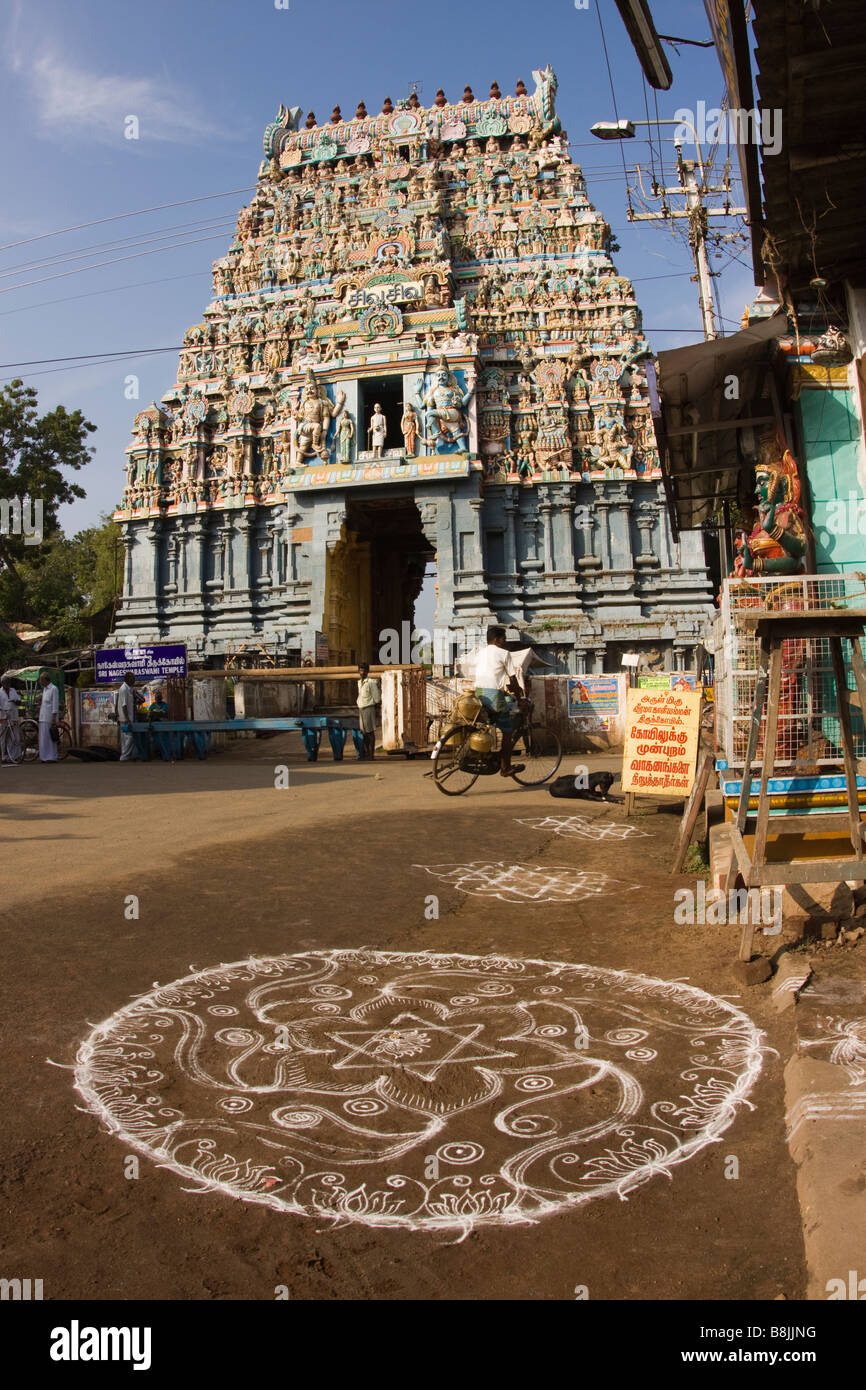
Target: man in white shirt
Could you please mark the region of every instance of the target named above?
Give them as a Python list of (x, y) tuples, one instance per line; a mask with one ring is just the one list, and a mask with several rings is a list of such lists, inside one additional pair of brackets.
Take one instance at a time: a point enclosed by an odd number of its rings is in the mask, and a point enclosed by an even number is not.
[(51, 729), (57, 727), (59, 710), (59, 692), (47, 672), (43, 672), (39, 678), (42, 694), (38, 718), (38, 741), (40, 762), (58, 761), (58, 742), (52, 737)]
[(376, 726), (376, 708), (381, 702), (381, 695), (378, 682), (369, 676), (369, 664), (362, 662), (359, 666), (358, 693), (356, 702), (359, 710), (360, 726), (364, 741), (364, 758), (375, 759)]
[(20, 697), (7, 675), (0, 682), (0, 761), (19, 762), (21, 757), (20, 740), (20, 725), (18, 707)]
[(522, 764), (511, 765), (511, 756), (514, 740), (514, 701), (526, 699), (526, 694), (519, 681), (520, 670), (506, 647), (506, 633), (504, 627), (492, 626), (487, 631), (487, 645), (480, 654), (475, 669), (476, 694), (490, 714), (492, 722), (501, 730), (503, 737), (500, 764), (500, 775), (507, 777), (524, 769)]
[(115, 710), (117, 721), (121, 729), (121, 746), (120, 761), (134, 760), (138, 757), (131, 725), (136, 716), (134, 691), (135, 679), (131, 672), (127, 672), (115, 698)]

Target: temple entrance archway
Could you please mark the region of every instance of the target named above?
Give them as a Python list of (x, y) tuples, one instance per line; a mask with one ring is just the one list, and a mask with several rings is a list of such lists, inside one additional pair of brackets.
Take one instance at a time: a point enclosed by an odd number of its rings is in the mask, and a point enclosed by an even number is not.
[[(423, 532), (419, 510), (411, 495), (347, 500), (343, 537), (328, 556), (326, 606), (330, 664), (351, 664), (364, 659), (376, 665), (389, 633), (404, 634), (403, 623), (414, 625), (415, 605), (435, 557), (435, 550)], [(401, 653), (401, 660), (409, 660), (409, 653)]]

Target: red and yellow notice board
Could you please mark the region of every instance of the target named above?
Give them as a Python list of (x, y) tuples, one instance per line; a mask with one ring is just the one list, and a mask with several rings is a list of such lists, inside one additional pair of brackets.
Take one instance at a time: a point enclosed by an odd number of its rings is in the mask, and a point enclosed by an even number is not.
[(673, 691), (628, 689), (626, 704), (626, 724), (622, 781), (624, 792), (675, 796), (688, 795), (694, 782), (699, 734), (701, 691), (677, 690)]

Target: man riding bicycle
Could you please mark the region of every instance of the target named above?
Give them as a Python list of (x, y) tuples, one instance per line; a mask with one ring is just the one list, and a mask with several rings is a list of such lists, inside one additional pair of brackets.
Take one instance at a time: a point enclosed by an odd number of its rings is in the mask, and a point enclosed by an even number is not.
[(521, 670), (506, 646), (506, 630), (500, 626), (491, 626), (486, 633), (487, 644), (477, 660), (475, 671), (476, 695), (490, 715), (491, 722), (499, 728), (503, 736), (500, 772), (505, 778), (525, 769), (523, 764), (511, 765), (511, 755), (515, 737), (515, 701), (522, 702), (528, 698), (520, 680)]

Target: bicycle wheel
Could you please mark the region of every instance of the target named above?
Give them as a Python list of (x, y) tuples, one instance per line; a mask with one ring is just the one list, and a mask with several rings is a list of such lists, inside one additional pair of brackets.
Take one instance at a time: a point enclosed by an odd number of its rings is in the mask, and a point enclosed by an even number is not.
[(469, 744), (471, 727), (463, 725), (455, 725), (446, 730), (433, 754), (433, 770), (435, 786), (446, 795), (459, 795), (467, 791), (477, 779), (479, 773), (468, 770), (466, 763), (472, 754)]
[(562, 759), (562, 748), (558, 736), (544, 725), (535, 724), (520, 733), (515, 743), (512, 756), (515, 762), (523, 762), (525, 766), (522, 772), (514, 774), (514, 780), (525, 786), (538, 786), (550, 780), (558, 770)]
[(72, 746), (72, 737), (70, 727), (65, 723), (58, 724), (59, 734), (59, 741), (57, 745), (58, 759), (61, 761), (67, 758)]
[(0, 730), (0, 761), (8, 765), (14, 765), (22, 761), (24, 753), (23, 744), (18, 731), (12, 733), (7, 729)]
[(20, 734), (22, 749), (22, 760), (26, 762), (32, 762), (39, 759), (38, 724), (37, 720), (27, 719), (20, 722)]

